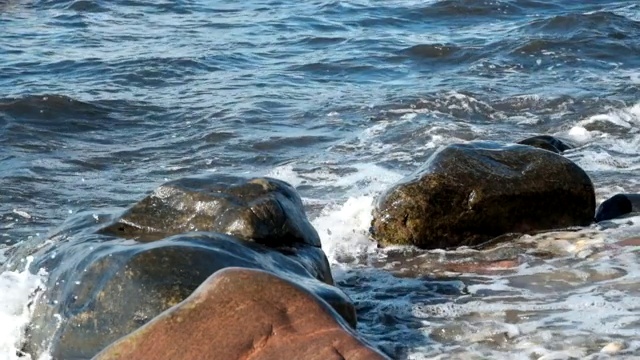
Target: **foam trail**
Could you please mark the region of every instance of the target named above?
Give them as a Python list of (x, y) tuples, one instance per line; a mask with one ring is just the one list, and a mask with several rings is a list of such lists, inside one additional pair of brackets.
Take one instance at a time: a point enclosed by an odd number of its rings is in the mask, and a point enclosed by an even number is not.
[[(30, 359), (29, 355), (23, 355), (19, 356), (24, 334), (25, 328), (29, 323), (32, 313), (31, 305), (35, 299), (33, 297), (41, 294), (44, 287), (43, 280), (46, 275), (43, 271), (35, 275), (26, 270), (23, 271), (6, 271), (0, 274), (0, 325), (0, 360), (21, 360)], [(25, 259), (26, 263), (25, 269), (28, 269), (33, 257)]]
[(600, 138), (606, 142), (611, 135), (604, 133), (601, 129), (595, 130), (588, 129), (595, 124), (602, 123), (607, 124), (611, 127), (615, 127), (623, 129), (628, 133), (638, 133), (637, 129), (640, 124), (640, 103), (633, 106), (621, 109), (616, 109), (604, 114), (595, 115), (578, 122), (567, 132), (567, 136), (579, 144), (583, 144), (591, 141), (595, 138)]
[(640, 102), (630, 107), (612, 110), (607, 113), (591, 116), (576, 123), (567, 133), (568, 137), (580, 145), (588, 147), (569, 154), (567, 156), (588, 172), (609, 171), (635, 171), (640, 169), (639, 152), (640, 139), (638, 135), (640, 124)]
[(369, 229), (371, 224), (374, 202), (381, 192), (400, 179), (402, 175), (372, 164), (357, 164), (353, 166), (358, 172), (333, 180), (332, 184), (348, 189), (347, 193), (348, 197), (344, 203), (335, 202), (326, 206), (316, 218), (311, 221), (320, 235), (324, 250), (332, 264), (347, 263), (353, 262), (357, 257), (367, 254), (377, 247), (369, 237)]
[(313, 226), (316, 228), (321, 238), (324, 250), (328, 257), (331, 263), (350, 262), (359, 255), (369, 253), (376, 245), (368, 238), (368, 230), (370, 226), (372, 217), (371, 212), (373, 205), (373, 196), (360, 196), (349, 198), (344, 204), (338, 205), (336, 204), (325, 207), (317, 218), (312, 221)]

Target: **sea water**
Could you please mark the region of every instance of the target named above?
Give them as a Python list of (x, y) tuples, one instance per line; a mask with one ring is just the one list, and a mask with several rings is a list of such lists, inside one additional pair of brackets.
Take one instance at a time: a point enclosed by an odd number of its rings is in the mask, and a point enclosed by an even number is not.
[(290, 182), (301, 194), (308, 214), (319, 233), (339, 286), (353, 299), (358, 311), (360, 333), (369, 341), (397, 359), (563, 359), (640, 358), (639, 254), (637, 246), (619, 246), (618, 241), (640, 236), (640, 218), (632, 217), (583, 228), (522, 237), (509, 246), (522, 249), (512, 265), (460, 270), (450, 264), (490, 256), (469, 250), (426, 252), (400, 246), (379, 250), (368, 234), (374, 201), (385, 189), (420, 166), (439, 146), (476, 140), (513, 142), (534, 134), (560, 135), (577, 146), (564, 154), (587, 172), (595, 184), (598, 202), (619, 192), (640, 193), (640, 5), (635, 1), (504, 0), (380, 1), (164, 1), (9, 0), (0, 2), (0, 282), (0, 359), (23, 359), (20, 349), (34, 298), (42, 294), (47, 274), (24, 271), (30, 251), (55, 240), (56, 229), (79, 212), (125, 208), (165, 181), (206, 172), (270, 176)]

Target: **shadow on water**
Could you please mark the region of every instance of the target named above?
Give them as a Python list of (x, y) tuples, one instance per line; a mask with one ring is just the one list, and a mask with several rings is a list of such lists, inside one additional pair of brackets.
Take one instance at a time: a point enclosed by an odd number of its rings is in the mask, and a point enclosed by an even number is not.
[(396, 274), (383, 269), (369, 268), (364, 266), (338, 272), (337, 276), (337, 285), (345, 291), (351, 297), (356, 307), (359, 323), (359, 332), (378, 346), (393, 359), (407, 359), (418, 348), (430, 348), (437, 344), (437, 340), (433, 339), (429, 326), (425, 326), (426, 318), (421, 318), (413, 313), (412, 309), (420, 306), (442, 304), (452, 302), (466, 294), (466, 286), (461, 280), (454, 278), (442, 279), (428, 276), (412, 277), (407, 277)]

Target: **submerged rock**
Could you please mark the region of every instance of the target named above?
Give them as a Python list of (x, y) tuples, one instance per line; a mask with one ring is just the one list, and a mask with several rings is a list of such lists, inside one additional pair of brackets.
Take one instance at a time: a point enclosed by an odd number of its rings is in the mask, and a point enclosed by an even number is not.
[(549, 135), (539, 135), (528, 138), (522, 140), (517, 143), (520, 144), (527, 145), (558, 153), (562, 153), (567, 150), (575, 148), (565, 140), (560, 139)]
[[(68, 240), (57, 242), (37, 255), (31, 269), (45, 269), (49, 274), (46, 293), (34, 305), (34, 314), (28, 331), (25, 351), (35, 358), (47, 350), (55, 359), (89, 359), (110, 343), (138, 328), (165, 310), (181, 302), (212, 274), (226, 267), (239, 267), (266, 270), (303, 287), (329, 304), (351, 327), (356, 325), (355, 309), (349, 298), (335, 287), (326, 255), (316, 244), (317, 234), (306, 218), (299, 196), (288, 184), (274, 180), (254, 179), (244, 183), (235, 178), (230, 190), (224, 189), (220, 177), (209, 188), (204, 178), (173, 182), (160, 188), (108, 227), (97, 224), (103, 231), (96, 232), (92, 227), (82, 230), (77, 226), (87, 223), (85, 218), (70, 222), (72, 231), (79, 234)], [(246, 239), (211, 231), (189, 231), (194, 224), (221, 226), (229, 223), (230, 219), (247, 213), (243, 211), (251, 211), (250, 220), (237, 227), (241, 234), (254, 236)], [(110, 229), (117, 224), (131, 225), (125, 233), (140, 236), (145, 242), (115, 237)], [(180, 231), (186, 232), (153, 241), (149, 238)], [(211, 189), (215, 196), (191, 189)], [(247, 312), (242, 315), (250, 318), (260, 315)], [(233, 193), (238, 198), (219, 195)], [(219, 212), (225, 202), (227, 211)], [(192, 210), (196, 212), (192, 218), (187, 215)], [(173, 184), (181, 184), (178, 191)]]
[(181, 233), (192, 231), (216, 231), (270, 246), (285, 246), (302, 243), (320, 247), (320, 240), (306, 216), (301, 199), (293, 187), (282, 181), (269, 178), (260, 178), (246, 179), (238, 177), (216, 175), (215, 176), (184, 178), (164, 184), (148, 196), (127, 211), (112, 224), (103, 229), (103, 233), (144, 241), (150, 241)]
[(329, 360), (371, 360), (388, 358), (369, 346), (352, 331), (329, 306), (302, 287), (292, 282), (264, 271), (235, 268), (227, 268), (216, 273), (209, 278), (186, 300), (166, 311), (135, 332), (117, 341), (97, 355), (93, 360), (155, 359), (187, 360), (196, 359), (233, 359), (278, 360), (282, 359)]
[(621, 216), (632, 213), (640, 212), (640, 194), (617, 194), (601, 203), (598, 207), (595, 214), (595, 221), (598, 222), (614, 219)]
[(311, 272), (307, 263), (325, 259), (321, 249), (309, 246), (290, 249), (285, 253), (218, 233), (188, 233), (149, 243), (91, 241), (60, 246), (45, 254), (38, 266), (49, 270), (50, 277), (45, 298), (35, 304), (34, 315), (29, 331), (28, 353), (39, 354), (52, 342), (50, 351), (54, 359), (90, 358), (110, 343), (136, 329), (166, 309), (185, 299), (211, 274), (226, 267), (241, 267), (267, 270), (302, 285), (331, 305), (350, 325), (355, 326), (355, 310), (348, 297), (336, 287), (330, 285), (331, 279), (318, 272)]
[(423, 248), (447, 248), (465, 245), (476, 245), (506, 233), (527, 233), (542, 230), (589, 225), (592, 221), (595, 208), (595, 197), (593, 185), (587, 174), (573, 162), (559, 155), (524, 145), (503, 146), (493, 143), (479, 143), (450, 145), (439, 150), (416, 173), (397, 184), (380, 197), (373, 212), (372, 235), (382, 245), (413, 245)]

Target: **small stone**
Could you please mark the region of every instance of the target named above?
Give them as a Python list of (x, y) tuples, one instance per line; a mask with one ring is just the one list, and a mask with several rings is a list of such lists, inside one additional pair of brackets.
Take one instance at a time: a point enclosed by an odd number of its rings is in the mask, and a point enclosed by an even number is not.
[(611, 354), (615, 354), (626, 348), (626, 344), (624, 342), (620, 341), (614, 341), (604, 346), (600, 351), (602, 353)]

